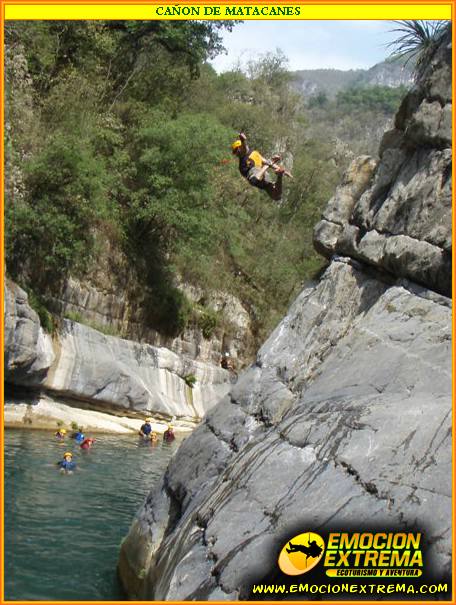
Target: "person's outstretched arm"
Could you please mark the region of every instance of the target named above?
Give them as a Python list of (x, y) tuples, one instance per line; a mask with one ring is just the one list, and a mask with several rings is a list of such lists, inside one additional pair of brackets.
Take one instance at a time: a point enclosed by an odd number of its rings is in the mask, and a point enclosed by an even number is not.
[(242, 150), (243, 154), (247, 153), (248, 146), (247, 145), (247, 138), (244, 132), (240, 132), (239, 135), (239, 139), (242, 143)]

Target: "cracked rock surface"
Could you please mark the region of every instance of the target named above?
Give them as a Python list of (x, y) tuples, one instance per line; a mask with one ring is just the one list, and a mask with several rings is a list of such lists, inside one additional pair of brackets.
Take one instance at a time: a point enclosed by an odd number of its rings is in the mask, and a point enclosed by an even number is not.
[(387, 284), (345, 262), (333, 261), (318, 285), (304, 291), (258, 354), (256, 364), (246, 371), (232, 390), (206, 417), (204, 423), (184, 442), (171, 463), (160, 485), (150, 494), (123, 543), (119, 571), (131, 598), (170, 600), (227, 600), (248, 598), (250, 588), (274, 563), (274, 553), (294, 527), (324, 529), (334, 524), (425, 525), (430, 552), (440, 569), (449, 569), (451, 557), (451, 304), (446, 298), (404, 281), (394, 284)]

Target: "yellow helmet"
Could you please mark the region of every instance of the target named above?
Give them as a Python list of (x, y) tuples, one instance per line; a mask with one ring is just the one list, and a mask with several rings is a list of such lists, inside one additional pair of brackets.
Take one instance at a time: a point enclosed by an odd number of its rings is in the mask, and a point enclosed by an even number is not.
[(233, 152), (237, 149), (241, 147), (243, 143), (242, 142), (239, 138), (238, 140), (234, 141), (231, 146)]
[(64, 458), (68, 456), (71, 457), (73, 456), (71, 452), (65, 452), (64, 454)]
[(62, 434), (66, 434), (67, 430), (66, 432), (66, 429), (60, 429), (60, 431)]
[(146, 417), (145, 422), (151, 422), (151, 418), (147, 418)]

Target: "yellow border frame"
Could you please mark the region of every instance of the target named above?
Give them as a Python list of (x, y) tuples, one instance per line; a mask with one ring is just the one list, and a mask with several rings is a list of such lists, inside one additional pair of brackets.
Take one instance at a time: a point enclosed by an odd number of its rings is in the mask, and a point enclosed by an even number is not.
[[(37, 19), (89, 19), (120, 19), (143, 20), (151, 19), (186, 20), (186, 17), (174, 16), (163, 17), (163, 9), (171, 3), (164, 1), (151, 4), (134, 4), (128, 5), (111, 3), (87, 5), (75, 4), (30, 4), (26, 3), (16, 4), (5, 3), (5, 20)], [(279, 20), (304, 20), (323, 19), (339, 20), (368, 19), (390, 20), (399, 19), (451, 19), (451, 6), (444, 3), (435, 5), (412, 3), (414, 4), (346, 4), (342, 6), (335, 4), (304, 4), (294, 1), (286, 6), (300, 6), (302, 14), (298, 16), (287, 17), (281, 16)], [(215, 18), (219, 20), (233, 17), (226, 14), (226, 7), (235, 5), (242, 6), (254, 5), (259, 9), (272, 4), (280, 6), (280, 2), (267, 1), (260, 4), (254, 3), (250, 0), (246, 2), (211, 2), (207, 0), (202, 2), (177, 2), (181, 6), (201, 9), (197, 18), (204, 20), (214, 20), (214, 17), (205, 15), (204, 7), (211, 6), (219, 6), (221, 10), (221, 15)], [(251, 17), (245, 16), (241, 19), (271, 20), (271, 17)]]
[[(337, 1), (313, 0), (311, 4), (304, 1), (266, 0), (260, 5), (253, 0), (229, 0), (224, 2), (204, 0), (184, 1), (137, 0), (133, 2), (111, 0), (92, 2), (75, 2), (28, 0), (1, 0), (1, 81), (0, 85), (1, 93), (2, 136), (0, 144), (3, 167), (5, 156), (3, 132), (4, 124), (4, 67), (3, 63), (4, 31), (3, 24), (6, 19), (65, 19), (74, 20), (97, 19), (153, 19), (158, 6), (174, 5), (187, 6), (262, 6), (273, 5), (301, 6), (306, 12), (294, 20), (314, 20), (425, 19), (453, 19), (454, 1), (436, 2), (422, 0), (402, 1), (399, 5), (393, 0), (379, 1), (353, 0), (349, 2)], [(0, 495), (2, 516), (0, 524), (0, 605), (7, 604), (16, 605), (41, 603), (48, 605), (66, 603), (121, 604), (125, 603), (184, 604), (189, 602), (175, 601), (31, 601), (24, 600), (4, 601), (4, 485), (1, 479)], [(0, 275), (1, 286), (0, 301), (4, 310), (4, 182), (2, 178), (0, 208), (0, 254), (1, 258)], [(455, 326), (455, 312), (453, 308), (452, 317), (452, 385), (453, 407), (452, 427), (454, 436), (455, 423), (454, 418), (456, 391), (454, 376), (456, 367)], [(456, 540), (455, 521), (455, 500), (456, 482), (453, 444), (452, 473), (452, 506), (453, 520), (452, 529), (453, 551)], [(453, 555), (452, 570), (452, 600), (438, 602), (456, 604), (456, 561)], [(343, 601), (319, 601), (323, 604), (345, 603), (370, 604), (384, 602), (375, 600)], [(453, 247), (452, 253), (453, 267), (453, 301), (456, 297), (455, 271), (456, 253)], [(452, 226), (454, 235), (456, 228), (455, 209), (455, 195), (453, 189), (452, 202)], [(4, 393), (2, 385), (2, 413), (0, 431), (3, 444), (4, 438), (4, 422), (3, 411)], [(453, 131), (452, 149), (454, 158), (456, 117), (453, 111), (452, 121)], [(0, 334), (0, 342), (4, 350), (4, 318), (3, 313)], [(454, 76), (455, 42), (456, 38), (453, 28), (453, 92), (455, 87)], [(420, 600), (396, 602), (400, 605), (424, 603)], [(0, 380), (4, 382), (3, 355), (0, 364)], [(2, 446), (0, 454), (0, 464), (2, 472), (4, 467), (4, 452)], [(248, 601), (243, 603), (283, 603), (283, 601)], [(276, 19), (267, 16), (264, 20), (284, 20), (283, 16)], [(315, 601), (286, 601), (292, 603), (311, 603)], [(454, 183), (455, 170), (454, 165), (452, 175)], [(394, 601), (386, 601), (389, 605), (394, 605)], [(245, 16), (235, 20), (247, 20)], [(227, 18), (222, 15), (218, 19)]]

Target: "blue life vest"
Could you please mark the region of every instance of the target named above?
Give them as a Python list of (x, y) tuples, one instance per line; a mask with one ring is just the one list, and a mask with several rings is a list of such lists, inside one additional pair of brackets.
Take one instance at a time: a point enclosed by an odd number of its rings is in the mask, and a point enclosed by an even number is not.
[(76, 463), (72, 461), (63, 460), (58, 463), (59, 467), (65, 470), (74, 470), (76, 467)]

